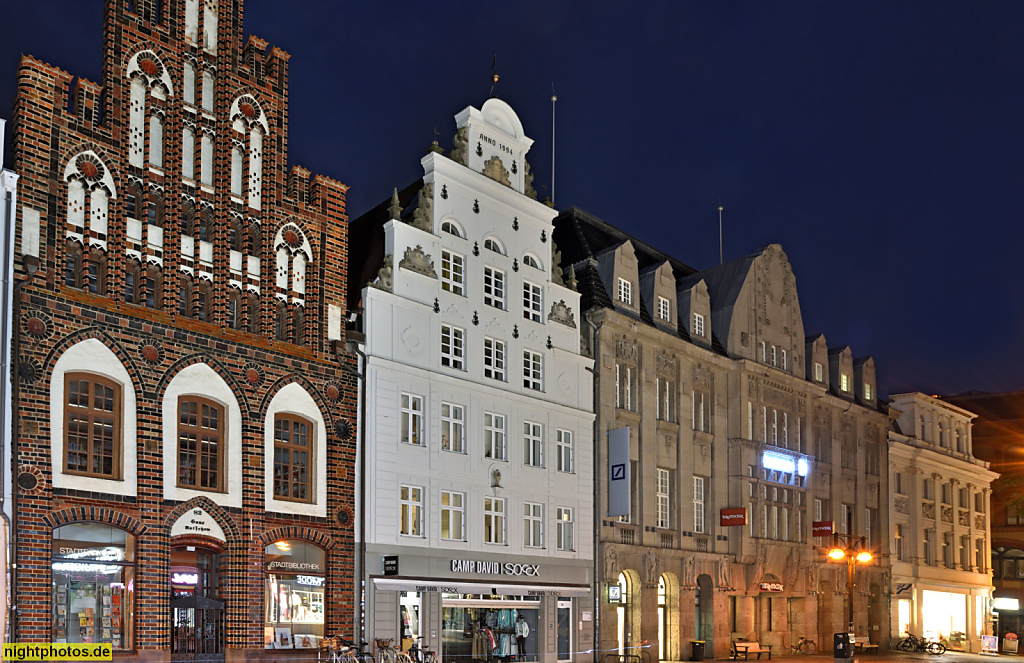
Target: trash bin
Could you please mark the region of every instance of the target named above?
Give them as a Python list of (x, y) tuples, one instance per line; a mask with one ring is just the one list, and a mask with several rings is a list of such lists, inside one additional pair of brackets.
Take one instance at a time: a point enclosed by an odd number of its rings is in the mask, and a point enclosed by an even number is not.
[(704, 661), (705, 653), (705, 641), (691, 641), (691, 657), (690, 661), (696, 661), (694, 662)]
[(834, 633), (833, 654), (835, 659), (853, 659), (853, 646), (852, 635), (848, 633)]

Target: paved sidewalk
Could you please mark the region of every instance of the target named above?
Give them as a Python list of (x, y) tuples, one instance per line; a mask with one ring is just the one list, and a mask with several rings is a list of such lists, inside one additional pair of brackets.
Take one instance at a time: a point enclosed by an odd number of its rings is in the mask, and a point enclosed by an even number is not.
[[(1024, 663), (1024, 655), (1001, 654), (997, 655), (969, 653), (954, 651), (949, 651), (941, 655), (933, 655), (922, 653), (906, 653), (893, 650), (876, 654), (858, 652), (854, 659), (855, 663), (914, 663), (918, 661), (930, 663)], [(771, 661), (784, 660), (788, 663), (833, 663), (835, 659), (831, 656), (819, 654), (808, 656), (796, 654), (773, 655)], [(768, 658), (762, 658), (763, 663), (768, 663)], [(723, 661), (732, 660), (726, 658), (714, 660)], [(757, 660), (752, 657), (751, 661)]]

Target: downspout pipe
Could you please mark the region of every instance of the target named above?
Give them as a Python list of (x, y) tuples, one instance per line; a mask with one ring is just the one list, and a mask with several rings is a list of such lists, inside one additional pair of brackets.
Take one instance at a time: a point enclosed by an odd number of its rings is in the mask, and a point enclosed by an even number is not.
[[(604, 482), (599, 478), (601, 440), (600, 435), (600, 415), (594, 421), (593, 481), (595, 488), (593, 522), (594, 575), (595, 579), (593, 595), (594, 626), (593, 645), (594, 658), (600, 655), (601, 637), (601, 596), (603, 560), (599, 558), (600, 528), (601, 492)], [(602, 325), (595, 325), (591, 320), (589, 310), (582, 317), (592, 330), (591, 353), (595, 361), (595, 368), (589, 369), (593, 375), (593, 404), (595, 413), (600, 413), (599, 344), (599, 333)]]
[(357, 548), (354, 563), (354, 591), (353, 640), (357, 645), (362, 643), (365, 631), (363, 618), (365, 610), (365, 601), (366, 589), (364, 585), (366, 548), (365, 540), (366, 530), (365, 506), (366, 483), (366, 454), (365, 445), (366, 393), (367, 389), (366, 382), (367, 356), (359, 347), (359, 341), (347, 341), (347, 349), (359, 357), (359, 367), (356, 371), (342, 364), (342, 369), (353, 375), (360, 381), (359, 412), (357, 426), (358, 444), (357, 449), (358, 483), (356, 516), (359, 520)]

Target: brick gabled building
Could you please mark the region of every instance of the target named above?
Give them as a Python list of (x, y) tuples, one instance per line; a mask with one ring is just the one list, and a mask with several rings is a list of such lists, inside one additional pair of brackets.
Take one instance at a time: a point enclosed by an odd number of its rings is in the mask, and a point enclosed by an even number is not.
[(253, 36), (242, 43), (242, 0), (107, 0), (104, 5), (103, 76), (96, 84), (27, 56), (21, 61), (13, 127), (13, 158), (19, 181), (15, 270), (17, 436), (13, 443), (14, 516), (13, 641), (109, 642), (131, 659), (166, 660), (209, 654), (221, 660), (253, 655), (288, 657), (282, 650), (350, 629), (354, 614), (352, 568), (356, 376), (344, 339), (347, 241), (346, 185), (295, 166), (287, 170), (288, 54)]

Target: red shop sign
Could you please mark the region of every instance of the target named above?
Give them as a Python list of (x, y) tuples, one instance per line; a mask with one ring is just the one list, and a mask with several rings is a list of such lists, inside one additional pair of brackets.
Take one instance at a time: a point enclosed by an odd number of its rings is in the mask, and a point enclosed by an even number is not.
[(746, 508), (729, 508), (720, 510), (720, 526), (742, 526), (747, 524), (747, 515)]

